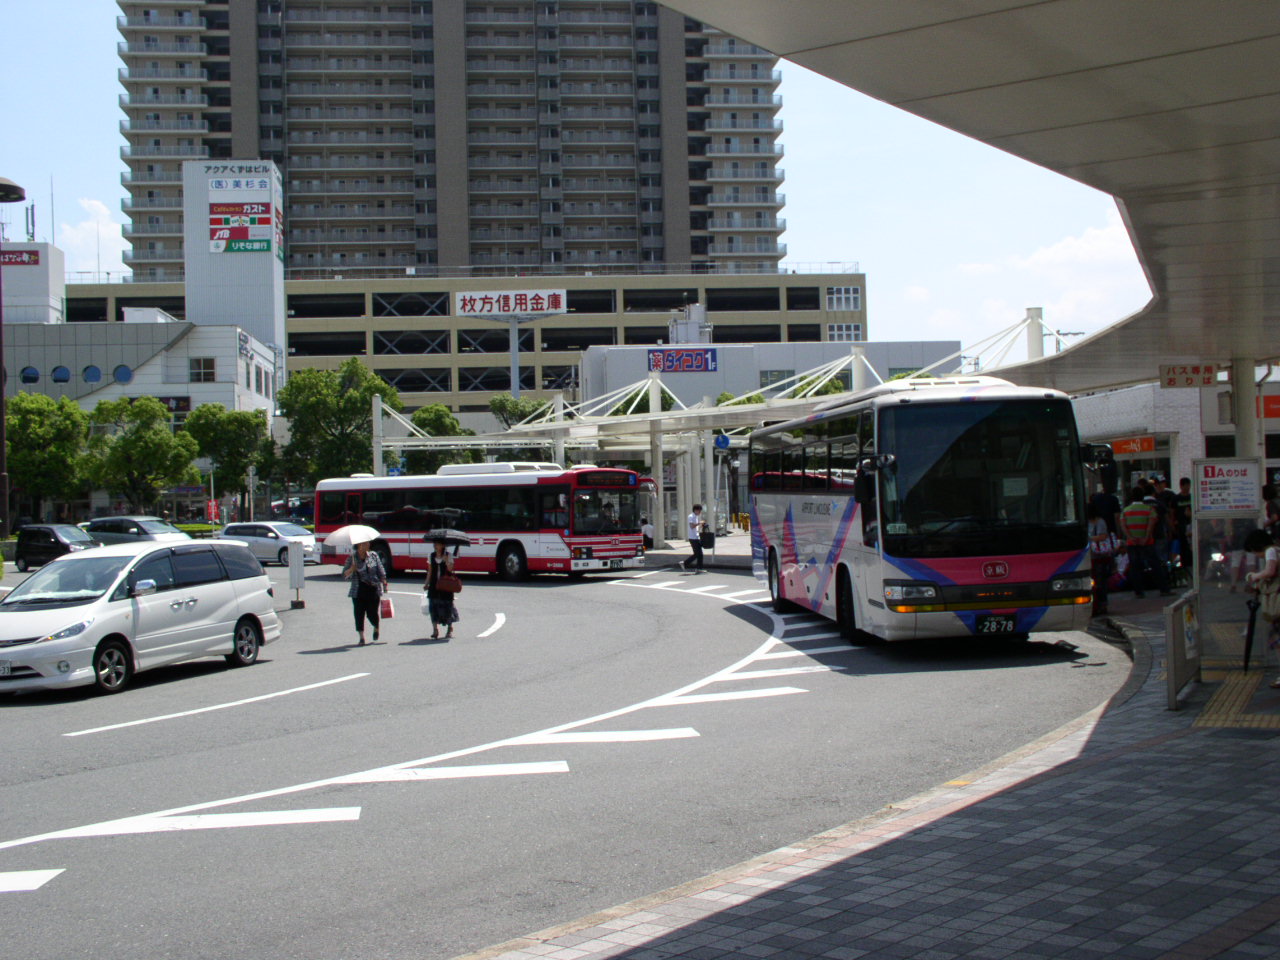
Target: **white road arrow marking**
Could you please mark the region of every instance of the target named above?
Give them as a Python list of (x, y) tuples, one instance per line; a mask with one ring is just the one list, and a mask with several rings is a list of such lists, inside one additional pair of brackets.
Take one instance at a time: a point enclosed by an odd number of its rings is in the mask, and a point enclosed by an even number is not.
[(495, 613), (495, 621), (493, 625), (482, 633), (478, 634), (478, 638), (485, 638), (493, 634), (504, 625), (506, 619), (504, 613)]
[(0, 872), (0, 893), (15, 892), (28, 892), (36, 890), (64, 871), (66, 868), (54, 869), (7, 872)]

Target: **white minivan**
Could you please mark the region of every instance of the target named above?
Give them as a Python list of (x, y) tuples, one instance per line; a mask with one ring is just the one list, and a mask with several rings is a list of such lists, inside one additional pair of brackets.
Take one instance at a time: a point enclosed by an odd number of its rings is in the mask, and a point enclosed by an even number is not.
[(104, 694), (121, 691), (138, 670), (219, 654), (235, 667), (255, 663), (261, 645), (278, 639), (282, 627), (274, 606), (270, 581), (261, 565), (244, 544), (230, 541), (193, 541), (182, 543), (143, 542), (111, 545), (54, 559), (0, 600), (0, 692), (94, 685)]

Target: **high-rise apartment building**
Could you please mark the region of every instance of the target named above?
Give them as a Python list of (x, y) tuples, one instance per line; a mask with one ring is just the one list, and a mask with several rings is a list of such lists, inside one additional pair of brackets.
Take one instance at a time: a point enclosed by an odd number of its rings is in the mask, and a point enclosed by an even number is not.
[(128, 262), (137, 281), (182, 278), (181, 162), (192, 159), (271, 159), (284, 173), (288, 276), (303, 278), (479, 273), (619, 271), (772, 272), (785, 252), (778, 235), (783, 231), (776, 59), (772, 54), (645, 0), (119, 0), (124, 111)]

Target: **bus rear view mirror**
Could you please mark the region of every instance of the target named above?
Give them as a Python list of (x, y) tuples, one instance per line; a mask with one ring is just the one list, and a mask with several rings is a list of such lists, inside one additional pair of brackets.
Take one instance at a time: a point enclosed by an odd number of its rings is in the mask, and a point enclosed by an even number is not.
[(896, 457), (892, 454), (888, 453), (862, 459), (859, 464), (859, 469), (861, 472), (872, 473), (885, 469), (895, 463)]
[(875, 483), (874, 474), (860, 471), (855, 477), (853, 490), (855, 502), (864, 506), (873, 502), (875, 498)]

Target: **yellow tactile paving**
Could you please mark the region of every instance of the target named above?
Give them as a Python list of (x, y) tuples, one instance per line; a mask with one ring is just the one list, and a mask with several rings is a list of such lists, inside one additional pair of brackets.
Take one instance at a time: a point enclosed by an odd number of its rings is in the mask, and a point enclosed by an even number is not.
[[(1251, 670), (1247, 672), (1236, 670), (1213, 677), (1223, 684), (1210, 700), (1194, 723), (1195, 727), (1215, 727), (1280, 730), (1280, 715), (1262, 714), (1251, 714), (1246, 711), (1265, 674), (1263, 670)], [(1204, 679), (1212, 679), (1206, 675)]]

